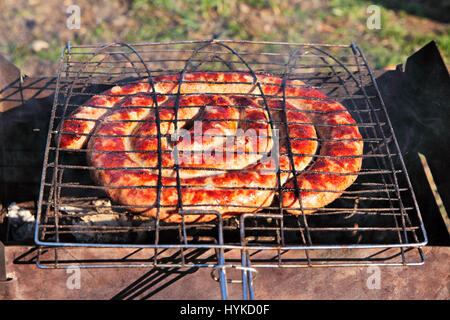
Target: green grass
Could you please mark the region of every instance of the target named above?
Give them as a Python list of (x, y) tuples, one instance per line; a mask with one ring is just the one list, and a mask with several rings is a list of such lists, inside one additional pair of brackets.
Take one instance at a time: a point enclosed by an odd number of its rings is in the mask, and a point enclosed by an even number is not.
[[(368, 17), (367, 8), (371, 3), (363, 0), (343, 0), (317, 1), (314, 7), (307, 2), (274, 0), (131, 0), (126, 18), (135, 22), (136, 27), (117, 31), (111, 28), (108, 21), (101, 21), (95, 25), (86, 27), (88, 33), (76, 35), (71, 42), (75, 44), (109, 42), (117, 40), (128, 42), (161, 41), (189, 39), (205, 39), (214, 36), (233, 39), (277, 41), (337, 43), (349, 44), (354, 41), (363, 49), (371, 65), (376, 68), (383, 68), (405, 62), (406, 58), (431, 40), (436, 40), (448, 65), (450, 58), (450, 28), (445, 24), (428, 20), (411, 16), (411, 12), (421, 13), (426, 12), (415, 4), (405, 5), (404, 9), (391, 10), (381, 5), (381, 30), (371, 30), (367, 28), (366, 23)], [(32, 52), (27, 43), (16, 43), (3, 45), (2, 50), (17, 64), (23, 63), (28, 57), (35, 56), (44, 61), (57, 63), (63, 43), (56, 38), (49, 42), (49, 48), (38, 53)], [(439, 26), (439, 31), (432, 28), (423, 30), (421, 21)], [(15, 14), (29, 16), (25, 9)]]
[[(332, 0), (318, 8), (309, 9), (290, 1), (243, 0), (221, 1), (204, 0), (196, 3), (185, 0), (173, 0), (159, 1), (136, 0), (132, 6), (132, 12), (142, 23), (142, 27), (136, 35), (130, 35), (127, 39), (133, 41), (138, 40), (159, 41), (179, 39), (208, 38), (214, 33), (221, 33), (222, 38), (303, 42), (350, 43), (355, 41), (364, 51), (376, 68), (382, 68), (402, 63), (408, 56), (431, 40), (437, 40), (446, 61), (450, 61), (450, 51), (449, 47), (450, 37), (449, 31), (442, 34), (437, 33), (425, 34), (418, 27), (409, 28), (405, 19), (409, 14), (404, 11), (392, 11), (381, 6), (381, 30), (371, 30), (366, 27), (366, 22), (369, 15), (366, 10), (370, 3), (362, 0)], [(253, 26), (242, 15), (240, 5), (244, 5), (256, 14), (262, 10), (272, 11), (274, 23), (272, 28), (268, 31), (264, 29), (264, 24)], [(315, 30), (318, 25), (328, 25), (328, 32)], [(152, 16), (152, 12), (159, 12), (162, 14)], [(307, 20), (313, 21), (309, 25), (303, 22)]]

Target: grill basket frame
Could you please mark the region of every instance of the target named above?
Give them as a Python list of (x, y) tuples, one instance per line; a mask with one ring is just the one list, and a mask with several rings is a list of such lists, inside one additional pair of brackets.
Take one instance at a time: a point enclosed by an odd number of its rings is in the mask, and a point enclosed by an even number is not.
[[(428, 243), (427, 237), (413, 189), (384, 103), (372, 72), (362, 51), (357, 45), (245, 41), (212, 39), (208, 40), (162, 42), (127, 44), (121, 43), (73, 46), (68, 42), (61, 55), (44, 159), (35, 230), (35, 242), (39, 247), (37, 265), (41, 268), (69, 268), (74, 262), (57, 255), (59, 248), (85, 247), (93, 250), (120, 248), (150, 252), (147, 258), (132, 260), (121, 259), (78, 261), (77, 265), (84, 268), (95, 267), (211, 267), (213, 278), (222, 283), (222, 296), (226, 298), (226, 268), (237, 268), (241, 270), (245, 296), (253, 297), (252, 276), (258, 267), (321, 267), (387, 265), (399, 266), (423, 264), (425, 260), (420, 248)], [(355, 203), (354, 207), (341, 207), (331, 204), (315, 216), (338, 216), (330, 225), (321, 225), (322, 220), (303, 214), (295, 217), (275, 207), (256, 213), (245, 213), (233, 220), (222, 220), (220, 213), (217, 220), (209, 223), (168, 225), (156, 221), (154, 226), (140, 228), (135, 226), (90, 228), (83, 224), (78, 225), (78, 233), (105, 235), (110, 232), (121, 234), (140, 231), (154, 233), (154, 243), (112, 243), (95, 240), (81, 242), (64, 240), (65, 234), (73, 234), (77, 224), (68, 225), (63, 222), (68, 216), (58, 208), (84, 201), (89, 202), (94, 199), (80, 197), (69, 201), (60, 196), (63, 188), (97, 188), (92, 185), (71, 185), (64, 181), (64, 170), (91, 170), (85, 166), (64, 163), (64, 156), (57, 143), (61, 134), (59, 123), (71, 113), (67, 110), (83, 105), (71, 105), (72, 99), (89, 94), (89, 86), (110, 86), (123, 82), (124, 70), (112, 72), (119, 66), (105, 67), (111, 58), (122, 57), (133, 79), (170, 73), (178, 73), (220, 64), (234, 72), (239, 65), (239, 71), (253, 73), (268, 71), (273, 74), (296, 70), (294, 77), (305, 82), (345, 105), (356, 120), (364, 139), (363, 167), (360, 174), (369, 180), (361, 183), (360, 178), (342, 195)], [(212, 249), (217, 256), (204, 260), (190, 259), (189, 252)], [(166, 250), (175, 251), (180, 258), (172, 261), (160, 259), (159, 254)], [(165, 232), (177, 235), (178, 243), (162, 243), (160, 235)], [(353, 249), (370, 249), (375, 253), (364, 257), (348, 254)], [(155, 55), (183, 54), (179, 62), (176, 58), (148, 59), (146, 54)], [(381, 207), (364, 207), (365, 202), (391, 203)], [(389, 241), (379, 240), (377, 235), (396, 234)], [(329, 233), (332, 239), (330, 243), (323, 242), (321, 233)], [(330, 256), (315, 253), (329, 250), (333, 252)], [(239, 253), (237, 257), (227, 258), (231, 251)], [(314, 58), (318, 63), (299, 63)], [(368, 233), (371, 240), (359, 242)], [(55, 251), (53, 258), (49, 258), (48, 249)], [(334, 227), (333, 223), (342, 223), (342, 219), (350, 221)], [(180, 67), (172, 69), (167, 67), (178, 63)], [(356, 222), (370, 223), (360, 227)], [(81, 90), (74, 90), (75, 86), (81, 86)], [(370, 196), (373, 192), (383, 196)], [(207, 58), (196, 59), (204, 54)], [(202, 228), (208, 230), (202, 235)], [(189, 209), (188, 214), (196, 214)], [(218, 276), (213, 275), (218, 268)], [(391, 219), (391, 223), (382, 224)]]

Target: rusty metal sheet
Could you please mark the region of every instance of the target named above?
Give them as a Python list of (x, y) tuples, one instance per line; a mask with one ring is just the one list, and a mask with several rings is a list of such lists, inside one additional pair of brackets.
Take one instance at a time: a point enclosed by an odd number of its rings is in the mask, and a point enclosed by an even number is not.
[[(214, 300), (221, 299), (219, 285), (211, 276), (211, 268), (164, 268), (111, 268), (89, 269), (38, 269), (35, 264), (36, 251), (34, 247), (20, 246), (6, 246), (7, 273), (10, 280), (0, 283), (0, 299), (61, 299), (65, 300), (108, 299), (195, 300), (199, 299)], [(450, 267), (448, 263), (450, 256), (450, 247), (424, 247), (426, 262), (423, 266), (377, 267), (314, 268), (259, 268), (257, 276), (254, 281), (255, 299), (261, 300), (356, 299), (419, 299), (442, 300), (450, 299)], [(228, 287), (228, 299), (242, 299), (242, 289), (240, 284), (230, 283)], [(89, 253), (85, 254), (81, 249), (69, 252), (74, 261), (93, 258)], [(239, 270), (228, 269), (227, 276), (231, 279), (239, 279)], [(124, 258), (130, 253), (129, 249), (114, 249), (115, 253), (122, 254)], [(203, 252), (205, 257), (212, 256), (214, 252)], [(106, 250), (103, 255), (110, 257), (111, 253)], [(371, 254), (363, 250), (362, 255)], [(60, 249), (60, 253), (64, 254), (64, 249)]]

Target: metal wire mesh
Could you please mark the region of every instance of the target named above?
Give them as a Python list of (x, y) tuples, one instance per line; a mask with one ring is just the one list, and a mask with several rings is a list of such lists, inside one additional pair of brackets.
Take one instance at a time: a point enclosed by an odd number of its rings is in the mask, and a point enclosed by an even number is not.
[[(112, 259), (103, 263), (97, 261), (84, 261), (86, 266), (180, 266), (211, 267), (215, 268), (240, 267), (243, 273), (244, 283), (248, 283), (254, 267), (274, 267), (331, 266), (381, 264), (421, 264), (424, 260), (420, 248), (427, 240), (420, 214), (402, 157), (387, 113), (372, 73), (362, 52), (355, 44), (349, 45), (310, 44), (219, 40), (178, 41), (177, 42), (72, 46), (68, 44), (62, 52), (44, 162), (36, 226), (35, 243), (48, 248), (69, 247), (106, 248), (135, 248), (152, 252), (140, 260)], [(181, 74), (193, 71), (209, 71), (257, 73), (268, 73), (286, 79), (300, 80), (344, 105), (356, 121), (364, 140), (363, 165), (356, 182), (332, 203), (312, 214), (290, 215), (278, 200), (256, 213), (245, 213), (225, 220), (215, 211), (207, 212), (196, 210), (195, 206), (179, 204), (186, 214), (217, 214), (216, 221), (200, 223), (166, 223), (158, 219), (152, 220), (144, 219), (130, 213), (129, 206), (110, 202), (105, 195), (105, 186), (96, 185), (90, 177), (91, 170), (103, 170), (88, 165), (85, 158), (90, 149), (66, 150), (58, 146), (63, 133), (60, 124), (71, 117), (71, 112), (95, 95), (113, 86), (146, 81), (152, 86), (152, 79), (158, 75)], [(188, 252), (213, 248), (218, 255), (202, 260)], [(43, 266), (61, 266), (65, 261), (54, 252), (54, 259), (38, 261)], [(281, 198), (283, 193), (289, 191), (299, 192), (298, 187), (288, 189), (279, 184), (271, 189)], [(350, 254), (348, 249), (374, 249), (373, 255), (361, 256)], [(160, 252), (174, 249), (180, 258), (171, 261), (161, 257)], [(270, 125), (275, 128), (289, 123), (269, 118)], [(177, 187), (178, 195), (185, 186), (178, 180)], [(418, 255), (411, 257), (411, 249), (419, 248)], [(322, 255), (323, 250), (330, 250), (338, 254)], [(193, 169), (176, 166), (177, 177), (181, 169)], [(158, 195), (163, 187), (160, 181), (157, 185)], [(292, 137), (279, 137), (290, 143)], [(157, 152), (161, 158), (162, 151), (160, 145)], [(158, 126), (164, 121), (156, 117)], [(292, 158), (292, 150), (288, 147), (288, 155)], [(235, 250), (240, 253), (237, 257), (232, 257)], [(164, 169), (159, 161), (158, 172)], [(323, 143), (325, 139), (318, 137), (318, 143)], [(161, 142), (161, 134), (159, 129), (157, 136)]]

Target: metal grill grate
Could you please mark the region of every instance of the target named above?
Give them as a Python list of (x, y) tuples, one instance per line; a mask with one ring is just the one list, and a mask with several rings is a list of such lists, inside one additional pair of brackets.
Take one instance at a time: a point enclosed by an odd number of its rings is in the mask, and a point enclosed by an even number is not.
[[(372, 73), (362, 52), (355, 44), (347, 45), (309, 44), (220, 40), (201, 40), (158, 43), (121, 44), (72, 46), (68, 44), (61, 54), (55, 98), (51, 116), (41, 184), (35, 240), (43, 248), (73, 247), (100, 248), (132, 248), (154, 252), (141, 259), (112, 259), (105, 261), (83, 261), (86, 267), (156, 266), (161, 267), (218, 267), (220, 283), (226, 282), (224, 268), (237, 266), (242, 271), (243, 283), (249, 285), (255, 267), (275, 267), (334, 266), (380, 264), (404, 265), (424, 263), (420, 248), (427, 240), (417, 204), (387, 113)], [(66, 150), (59, 147), (61, 136), (60, 124), (88, 99), (117, 84), (135, 83), (144, 79), (152, 85), (152, 79), (158, 75), (181, 74), (192, 71), (227, 71), (251, 73), (269, 73), (283, 78), (300, 80), (344, 105), (356, 121), (364, 140), (363, 164), (358, 179), (334, 202), (310, 215), (301, 214), (297, 216), (287, 213), (280, 201), (275, 201), (261, 211), (223, 219), (216, 211), (208, 212), (219, 216), (215, 221), (202, 223), (167, 223), (158, 220), (144, 220), (128, 213), (129, 207), (109, 202), (103, 191), (107, 188), (95, 184), (89, 175), (94, 168), (85, 163), (88, 149)], [(55, 254), (54, 259), (39, 258), (38, 265), (42, 267), (64, 267), (64, 259)], [(348, 249), (375, 249), (374, 255), (366, 257), (350, 254)], [(214, 248), (216, 256), (206, 259), (190, 252)], [(179, 204), (186, 214), (206, 214), (192, 206), (183, 205), (179, 197)], [(171, 261), (159, 255), (166, 250), (176, 250), (180, 258)], [(288, 190), (280, 184), (273, 191), (281, 197), (284, 191), (298, 191), (298, 186)], [(284, 121), (268, 120), (272, 128), (288, 124)], [(179, 195), (183, 186), (178, 179), (177, 187)], [(292, 138), (288, 135), (284, 138), (290, 146)], [(332, 250), (332, 254), (324, 255), (322, 250)], [(288, 154), (292, 161), (292, 150), (288, 147)], [(232, 257), (234, 251), (240, 252), (240, 256)], [(418, 255), (410, 255), (418, 247)], [(156, 119), (158, 126), (162, 123), (157, 115)], [(187, 169), (175, 166), (179, 178), (179, 169)], [(158, 172), (163, 169), (159, 160)], [(157, 141), (161, 141), (160, 128)], [(159, 181), (157, 189), (163, 188)]]

